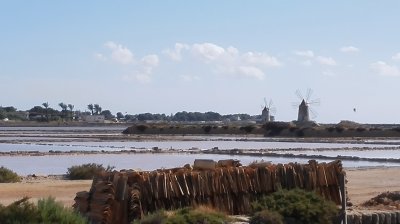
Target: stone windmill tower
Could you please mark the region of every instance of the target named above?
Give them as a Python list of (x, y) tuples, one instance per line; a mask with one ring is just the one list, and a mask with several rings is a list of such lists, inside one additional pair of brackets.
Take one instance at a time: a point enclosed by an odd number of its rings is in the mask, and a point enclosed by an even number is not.
[(268, 104), (266, 98), (264, 98), (264, 106), (261, 106), (262, 110), (261, 117), (262, 123), (270, 122), (275, 120), (275, 116), (271, 114), (275, 114), (277, 108), (273, 107), (273, 103), (271, 99)]
[[(313, 92), (312, 89), (308, 89), (307, 92), (306, 97), (303, 97), (303, 96), (299, 90), (296, 91), (296, 94), (301, 101), (298, 107), (298, 115), (297, 122), (303, 123), (312, 121), (310, 119), (310, 112), (311, 114), (314, 119), (317, 115), (317, 113), (313, 110), (311, 106), (316, 106), (320, 104), (320, 100), (318, 99), (314, 99), (312, 100), (310, 99)], [(297, 103), (295, 106), (297, 107)]]

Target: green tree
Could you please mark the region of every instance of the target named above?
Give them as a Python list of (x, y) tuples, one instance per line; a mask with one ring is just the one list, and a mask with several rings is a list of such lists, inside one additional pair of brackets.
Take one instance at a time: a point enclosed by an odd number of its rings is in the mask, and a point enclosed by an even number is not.
[(94, 105), (92, 104), (90, 104), (86, 107), (91, 111), (91, 115), (94, 115)]
[(94, 104), (94, 110), (96, 115), (97, 115), (101, 114), (102, 110), (102, 108), (98, 105), (100, 104)]
[(120, 120), (124, 118), (124, 116), (121, 112), (117, 112), (117, 114), (116, 115), (118, 120)]
[(65, 118), (67, 114), (67, 108), (68, 106), (64, 103), (62, 102), (58, 104), (62, 109), (61, 113), (62, 111), (62, 117)]
[(114, 117), (114, 116), (111, 112), (110, 110), (105, 110), (101, 112), (101, 115), (104, 115), (105, 119), (113, 119)]
[(49, 116), (48, 112), (49, 104), (48, 102), (45, 102), (42, 104), (45, 109), (45, 113), (47, 122), (49, 122)]
[(68, 104), (67, 107), (68, 107), (70, 111), (70, 116), (72, 121), (74, 117), (74, 111), (73, 113), (74, 105), (70, 104)]

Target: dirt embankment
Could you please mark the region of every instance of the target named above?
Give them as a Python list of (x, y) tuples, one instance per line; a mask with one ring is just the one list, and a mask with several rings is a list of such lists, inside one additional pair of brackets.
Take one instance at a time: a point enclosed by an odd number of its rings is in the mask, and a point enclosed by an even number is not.
[(362, 137), (368, 138), (375, 137), (400, 137), (400, 127), (379, 128), (374, 126), (370, 127), (359, 126), (357, 127), (351, 127), (332, 125), (308, 126), (301, 126), (288, 122), (271, 122), (263, 125), (259, 124), (238, 125), (204, 124), (183, 125), (185, 124), (138, 124), (129, 127), (122, 132), (125, 134), (146, 135), (251, 135), (259, 135), (269, 137), (282, 137), (301, 138), (305, 137), (332, 138), (339, 138)]
[[(19, 183), (0, 183), (0, 203), (6, 205), (25, 196), (31, 197), (33, 201), (46, 197), (55, 197), (57, 201), (60, 201), (67, 206), (71, 206), (74, 202), (74, 197), (78, 191), (89, 191), (92, 181), (90, 180), (66, 180), (57, 176), (48, 176), (50, 177), (27, 178), (23, 181)], [(374, 209), (379, 210), (390, 209), (383, 206), (375, 207), (365, 207), (361, 204), (385, 191), (400, 191), (400, 167), (390, 168), (384, 168), (355, 169), (350, 169), (346, 170), (348, 182), (347, 184), (348, 192), (351, 201), (354, 205), (351, 209)]]

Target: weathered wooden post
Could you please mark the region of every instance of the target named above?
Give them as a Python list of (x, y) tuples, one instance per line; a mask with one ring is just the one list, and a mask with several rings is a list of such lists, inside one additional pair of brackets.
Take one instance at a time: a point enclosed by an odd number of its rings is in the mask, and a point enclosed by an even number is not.
[(347, 216), (346, 211), (347, 199), (346, 190), (345, 186), (346, 178), (345, 172), (341, 172), (339, 175), (340, 181), (339, 179), (340, 183), (341, 201), (342, 206), (340, 214), (342, 222), (340, 223), (347, 224)]

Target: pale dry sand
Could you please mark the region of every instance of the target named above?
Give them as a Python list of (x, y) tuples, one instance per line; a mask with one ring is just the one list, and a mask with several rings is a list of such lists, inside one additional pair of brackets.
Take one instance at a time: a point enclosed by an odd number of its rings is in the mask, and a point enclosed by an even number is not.
[[(65, 205), (70, 207), (74, 202), (75, 194), (80, 191), (89, 191), (92, 180), (78, 180), (74, 181), (51, 178), (39, 178), (36, 180), (26, 180), (20, 183), (0, 183), (0, 203), (6, 205), (27, 195), (33, 201), (50, 196), (54, 197)], [(349, 196), (351, 201), (357, 208), (363, 202), (385, 191), (400, 191), (400, 167), (390, 168), (380, 168), (356, 169), (350, 169), (346, 170), (348, 182), (347, 185)]]

